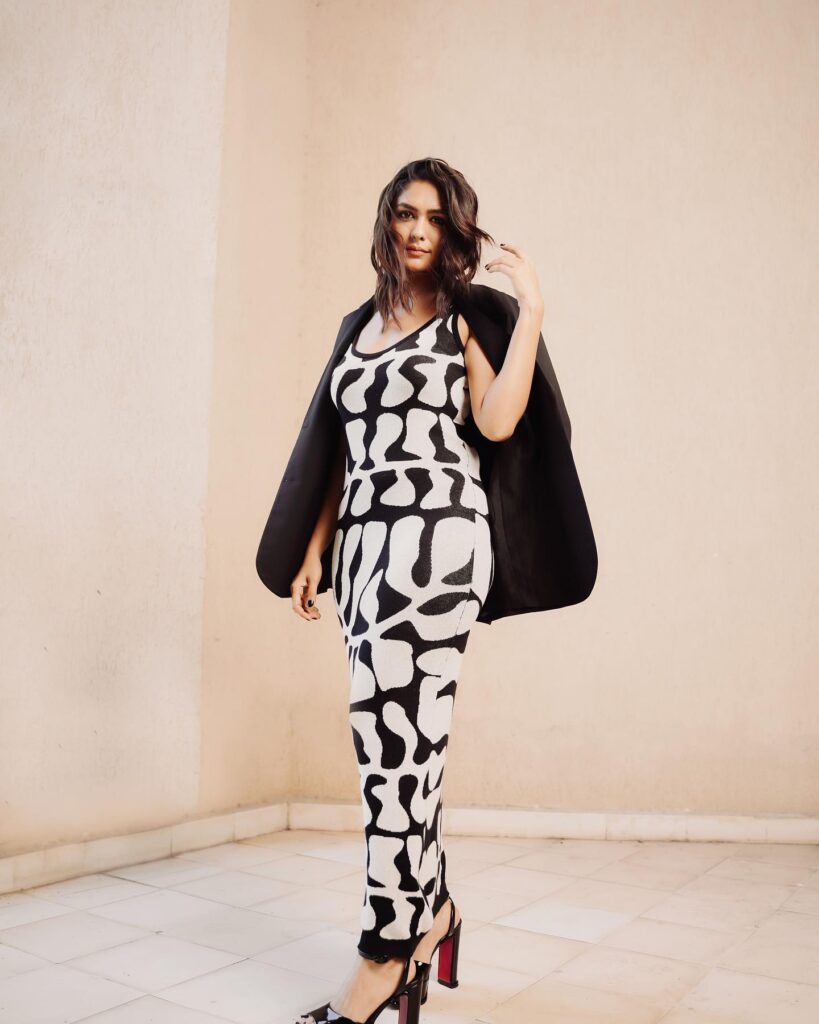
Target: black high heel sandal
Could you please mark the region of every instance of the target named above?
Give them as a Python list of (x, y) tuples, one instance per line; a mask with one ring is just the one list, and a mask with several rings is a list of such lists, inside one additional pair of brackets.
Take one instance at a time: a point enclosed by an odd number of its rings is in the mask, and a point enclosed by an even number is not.
[[(329, 1002), (298, 1018), (295, 1024), (310, 1024), (311, 1020), (319, 1024), (373, 1024), (384, 1009), (391, 1005), (397, 1005), (399, 1011), (398, 1024), (419, 1024), (423, 973), (416, 961), (416, 972), (412, 979), (408, 978), (412, 957), (408, 956), (404, 963), (400, 980), (395, 991), (388, 997), (362, 1022), (356, 1022), (332, 1009)], [(381, 962), (390, 958), (384, 957)]]
[[(450, 919), (447, 932), (436, 944), (431, 955), (430, 962), (420, 961), (415, 961), (418, 973), (421, 977), (421, 991), (420, 1004), (426, 1003), (428, 996), (428, 987), (431, 970), (432, 959), (438, 951), (438, 966), (437, 979), (439, 983), (451, 989), (459, 986), (457, 971), (462, 918), (455, 927), (455, 905), (450, 896)], [(394, 1007), (398, 1005), (396, 1000), (389, 1004)]]

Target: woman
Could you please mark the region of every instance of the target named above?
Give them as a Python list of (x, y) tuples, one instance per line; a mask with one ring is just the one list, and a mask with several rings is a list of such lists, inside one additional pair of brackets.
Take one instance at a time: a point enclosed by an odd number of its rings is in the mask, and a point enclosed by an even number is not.
[(467, 288), (479, 265), (481, 240), (494, 241), (477, 226), (477, 196), (461, 174), (444, 161), (430, 158), (404, 166), (381, 193), (371, 255), (377, 275), (374, 312), (333, 367), (329, 391), (343, 428), (324, 500), (300, 567), (290, 585), (294, 613), (309, 621), (322, 618), (315, 602), (322, 578), (322, 556), (331, 544), (332, 590), (347, 650), (351, 679), (350, 715), (364, 807), (367, 871), (357, 962), (338, 994), (327, 1004), (298, 1019), (303, 1024), (331, 1021), (373, 1022), (388, 1004), (399, 1005), (401, 1024), (414, 1024), (425, 995), (432, 955), (439, 949), (439, 981), (456, 986), (460, 916), (448, 893), (442, 837), (442, 779), (456, 686), (469, 634), (490, 589), (495, 562), (478, 452), (464, 429), (469, 414), (485, 439), (498, 442), (510, 437), (528, 405), (544, 305), (533, 266), (519, 247), (501, 242), (502, 255), (486, 264), (486, 270), (510, 277), (520, 311), (502, 370), (497, 374), (453, 301)]

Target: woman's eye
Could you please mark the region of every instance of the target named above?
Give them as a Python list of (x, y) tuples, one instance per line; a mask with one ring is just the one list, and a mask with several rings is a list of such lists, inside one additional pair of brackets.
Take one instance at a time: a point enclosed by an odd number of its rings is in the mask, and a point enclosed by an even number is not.
[[(403, 219), (405, 214), (407, 218), (412, 216), (411, 211), (405, 210), (400, 210), (396, 215), (398, 219)], [(445, 218), (436, 216), (430, 219), (439, 224), (444, 225), (446, 222)]]

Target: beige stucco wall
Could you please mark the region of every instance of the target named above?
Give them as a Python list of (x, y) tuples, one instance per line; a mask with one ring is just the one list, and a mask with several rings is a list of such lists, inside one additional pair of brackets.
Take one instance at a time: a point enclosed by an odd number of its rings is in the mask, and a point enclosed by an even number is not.
[(207, 569), (204, 601), (202, 739), (200, 813), (287, 799), (292, 794), (294, 773), (292, 719), (301, 686), (303, 645), (255, 572), (255, 553), (269, 507), (274, 478), (280, 477), (287, 443), (300, 427), (309, 354), (311, 320), (302, 307), (303, 280), (305, 138), (310, 119), (309, 94), (305, 80), (309, 63), (308, 32), (309, 5), (292, 0), (279, 3), (232, 3), (227, 76), (218, 280), (215, 295), (214, 373), (211, 401), (210, 466), (207, 510)]
[[(817, 304), (813, 279), (819, 245), (816, 7), (812, 2), (552, 4), (227, 3), (32, 5), (5, 0), (2, 28), (20, 44), (3, 49), (3, 130), (14, 157), (1, 163), (3, 518), (0, 853), (142, 828), (292, 796), (358, 800), (357, 773), (346, 714), (346, 663), (331, 594), (320, 596), (321, 623), (302, 622), (254, 576), (255, 547), (304, 412), (343, 315), (372, 293), (369, 236), (379, 189), (405, 160), (439, 154), (464, 171), (480, 194), (482, 224), (499, 240), (518, 243), (535, 259), (546, 302), (544, 332), (574, 425), (573, 447), (600, 549), (600, 578), (590, 600), (577, 607), (475, 626), (455, 703), (445, 790), (446, 803), (588, 810), (816, 814), (819, 753), (816, 524)], [(507, 279), (481, 272), (478, 279), (509, 289)]]
[(81, 839), (141, 830), (189, 817), (200, 801), (202, 746), (202, 611), (206, 565), (205, 529), (221, 165), (229, 4), (224, 0), (177, 0), (172, 4), (131, 2), (35, 3), (2, 3), (0, 207), (2, 211), (0, 411), (3, 570), (0, 581), (0, 855)]

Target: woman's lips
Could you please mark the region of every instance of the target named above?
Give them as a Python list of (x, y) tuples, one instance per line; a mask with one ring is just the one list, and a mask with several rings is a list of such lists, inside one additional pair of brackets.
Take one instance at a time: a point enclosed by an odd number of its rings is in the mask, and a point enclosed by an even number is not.
[(429, 250), (425, 250), (409, 247), (408, 248), (407, 252), (411, 255), (418, 255), (427, 254)]

